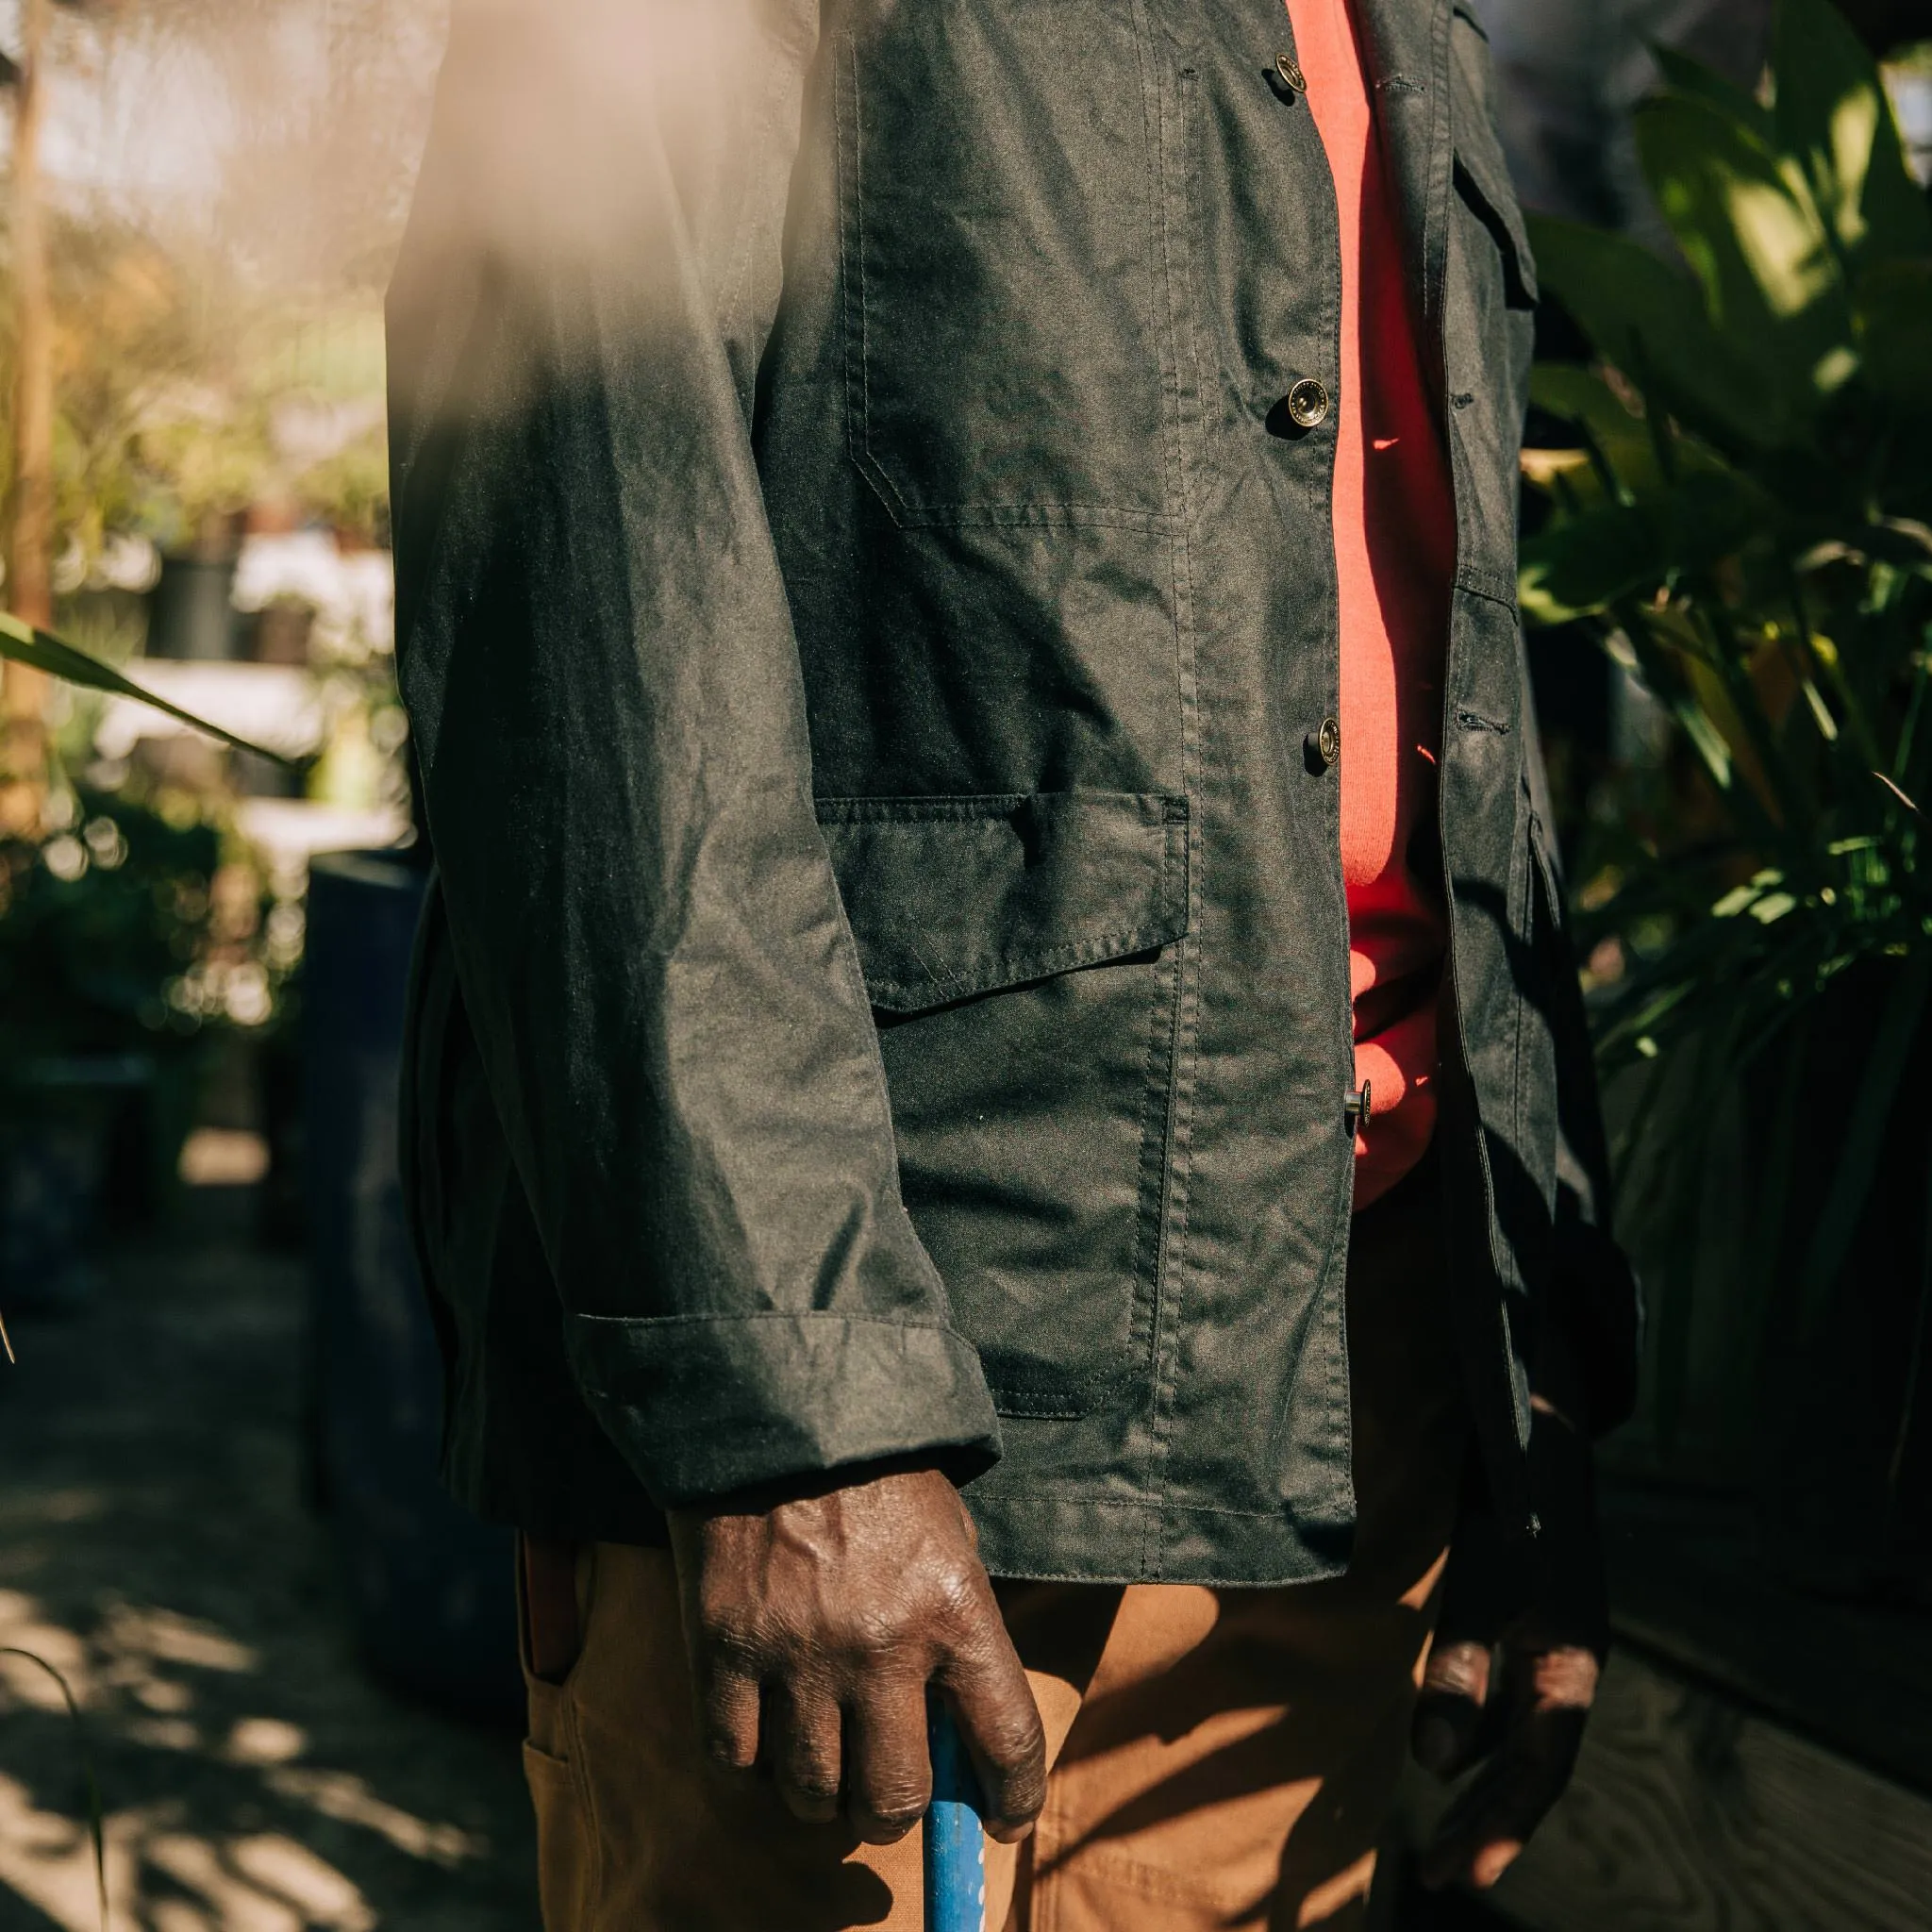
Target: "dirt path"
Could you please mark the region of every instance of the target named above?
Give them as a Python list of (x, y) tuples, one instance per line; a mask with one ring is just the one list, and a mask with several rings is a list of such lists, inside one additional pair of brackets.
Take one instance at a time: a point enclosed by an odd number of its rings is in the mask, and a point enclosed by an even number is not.
[[(298, 1432), (301, 1267), (231, 1243), (120, 1257), (96, 1304), (81, 1318), (12, 1324), (20, 1366), (0, 1369), (0, 1643), (33, 1650), (66, 1674), (87, 1713), (108, 1822), (112, 1932), (536, 1932), (530, 1831), (514, 1736), (469, 1727), (401, 1702), (370, 1681), (349, 1645), (322, 1525), (303, 1506)], [(77, 1753), (58, 1689), (29, 1662), (0, 1656), (0, 1932), (98, 1932)]]

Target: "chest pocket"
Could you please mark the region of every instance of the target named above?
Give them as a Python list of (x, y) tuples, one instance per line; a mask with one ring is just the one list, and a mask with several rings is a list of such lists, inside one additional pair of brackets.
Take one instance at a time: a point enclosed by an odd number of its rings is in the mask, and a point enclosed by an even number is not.
[(1163, 384), (1157, 319), (1165, 309), (1141, 0), (899, 0), (847, 35), (837, 50), (841, 285), (850, 454), (902, 526), (1014, 523), (1158, 525), (1164, 517)]
[(1536, 271), (1521, 211), (1495, 126), (1491, 98), (1493, 75), (1487, 38), (1469, 13), (1457, 6), (1452, 15), (1452, 109), (1455, 185), (1463, 207), (1488, 233), (1496, 252), (1504, 308), (1530, 311), (1538, 300)]
[[(1450, 441), (1456, 457), (1459, 517), (1457, 579), (1460, 584), (1514, 609), (1516, 591), (1515, 536), (1519, 453), (1535, 335), (1536, 269), (1493, 120), (1490, 49), (1479, 28), (1458, 6), (1451, 20), (1450, 108), (1454, 153), (1444, 326), (1445, 374), (1452, 399)], [(1493, 697), (1475, 708), (1492, 711)]]

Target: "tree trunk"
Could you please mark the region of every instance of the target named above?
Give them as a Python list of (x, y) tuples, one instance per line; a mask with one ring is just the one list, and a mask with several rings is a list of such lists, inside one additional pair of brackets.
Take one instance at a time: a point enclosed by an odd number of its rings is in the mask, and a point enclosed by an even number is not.
[[(14, 485), (7, 587), (8, 606), (16, 615), (40, 627), (52, 626), (51, 564), (54, 535), (53, 429), (53, 328), (39, 163), (45, 98), (45, 56), (51, 0), (21, 0), (22, 54), (15, 103), (11, 224), (16, 310), (14, 419)], [(37, 818), (45, 760), (43, 714), (47, 681), (42, 674), (9, 664), (0, 700), (5, 734), (6, 818), (16, 819), (30, 808)]]

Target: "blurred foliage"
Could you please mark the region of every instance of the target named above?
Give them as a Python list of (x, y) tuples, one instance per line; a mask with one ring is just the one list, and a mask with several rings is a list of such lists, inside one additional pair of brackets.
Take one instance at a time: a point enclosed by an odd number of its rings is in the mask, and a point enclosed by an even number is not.
[[(1665, 86), (1638, 110), (1638, 152), (1683, 259), (1669, 261), (1623, 238), (1548, 219), (1532, 225), (1543, 283), (1582, 327), (1598, 362), (1538, 368), (1534, 397), (1574, 432), (1572, 447), (1526, 452), (1525, 474), (1552, 500), (1549, 521), (1523, 551), (1522, 608), (1537, 623), (1577, 622), (1640, 678), (1674, 726), (1673, 753), (1607, 813), (1578, 867), (1577, 913), (1606, 1067), (1695, 1058), (1697, 1095), (1784, 1043), (1785, 1094), (1762, 1179), (1769, 1212), (1780, 1208), (1801, 1065), (1790, 1031), (1855, 966), (1877, 961), (1883, 996), (1846, 1138), (1817, 1228), (1801, 1231), (1803, 1309), (1815, 1320), (1836, 1283), (1932, 986), (1932, 891), (1922, 807), (1932, 787), (1932, 210), (1907, 173), (1890, 104), (1867, 49), (1824, 0), (1779, 0), (1768, 88), (1750, 96), (1682, 57), (1660, 52)], [(1695, 1199), (1708, 1109), (1656, 1110), (1643, 1104), (1632, 1120), (1626, 1149), (1665, 1136)]]
[[(380, 415), (381, 364), (302, 352), (313, 337), (327, 343), (346, 333), (335, 319), (245, 287), (220, 263), (171, 250), (133, 225), (94, 213), (56, 221), (51, 252), (57, 322), (56, 508), (59, 579), (71, 590), (96, 569), (114, 537), (142, 535), (166, 552), (227, 547), (235, 519), (266, 500), (364, 542), (383, 541), (387, 533), (386, 446)], [(324, 421), (325, 454), (317, 457), (281, 427), (304, 406)], [(11, 487), (10, 385), (0, 384), (0, 493)], [(344, 393), (366, 404), (348, 419), (348, 433), (328, 437), (329, 411), (344, 412)], [(11, 360), (11, 312), (0, 304), (0, 368)]]
[[(139, 8), (92, 4), (57, 9), (48, 72), (57, 101), (84, 102), (91, 140), (125, 158), (86, 188), (55, 184), (47, 215), (56, 347), (57, 575), (69, 592), (95, 570), (115, 536), (142, 535), (166, 551), (226, 546), (239, 514), (265, 504), (367, 544), (387, 539), (387, 481), (382, 432), (381, 292), (405, 218), (446, 8), (442, 0), (147, 0)], [(0, 279), (0, 501), (10, 488), (12, 308)], [(206, 150), (205, 179), (184, 193), (147, 186), (175, 178), (189, 149)], [(0, 229), (0, 278), (11, 278)]]
[(390, 537), (388, 442), (385, 430), (379, 426), (358, 438), (339, 452), (301, 472), (292, 481), (292, 491), (304, 514), (334, 529), (341, 536), (366, 546), (388, 547)]
[(141, 1054), (163, 1062), (192, 1051), (209, 1027), (258, 1026), (270, 1020), (278, 982), (294, 961), (279, 956), (265, 921), (262, 884), (249, 866), (225, 851), (222, 831), (204, 818), (199, 801), (176, 791), (144, 799), (82, 787), (56, 793), (40, 834), (0, 841), (0, 1103), (10, 1080), (50, 1058)]

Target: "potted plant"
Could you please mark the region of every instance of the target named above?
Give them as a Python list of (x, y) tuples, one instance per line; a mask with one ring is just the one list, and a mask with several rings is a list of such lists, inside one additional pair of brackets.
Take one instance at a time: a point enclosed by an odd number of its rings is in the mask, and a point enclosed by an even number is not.
[(128, 800), (83, 790), (51, 795), (45, 819), (31, 831), (0, 838), (0, 1294), (10, 1307), (63, 1306), (84, 1294), (91, 1237), (98, 1225), (110, 1141), (131, 1125), (150, 1155), (129, 1177), (151, 1201), (184, 1131), (206, 1034), (192, 974), (208, 949), (218, 838), (205, 824), (181, 827)]
[(1539, 219), (1531, 233), (1544, 284), (1583, 330), (1596, 361), (1539, 367), (1533, 395), (1572, 435), (1524, 458), (1549, 516), (1523, 551), (1524, 617), (1591, 632), (1640, 680), (1673, 725), (1671, 753), (1616, 800), (1577, 856), (1577, 915), (1602, 1061), (1624, 1100), (1622, 1140), (1654, 1254), (1656, 1423), (1668, 1453), (1689, 1370), (1694, 1297), (1711, 1259), (1696, 1227), (1725, 1109), (1741, 1122), (1732, 1356), (1774, 1541), (1833, 1582), (1856, 1588), (1932, 1582), (1932, 1134), (1922, 1084), (1932, 1068), (1932, 228), (1873, 59), (1824, 0), (1778, 0), (1769, 86), (1760, 99), (1683, 58), (1660, 52), (1665, 87), (1637, 111), (1638, 153), (1682, 260), (1577, 225)]
[[(48, 782), (44, 777), (20, 791), (0, 830), (0, 1303), (12, 1307), (70, 1302), (81, 1291), (111, 1136), (135, 1114), (144, 1115), (145, 1171), (133, 1174), (147, 1194), (166, 1184), (189, 1114), (208, 1023), (258, 1025), (270, 1016), (277, 972), (254, 921), (223, 907), (220, 839), (211, 825), (177, 822), (136, 797)], [(245, 750), (258, 749), (147, 693), (118, 672), (19, 619), (0, 614), (0, 658), (96, 691), (142, 700)]]

